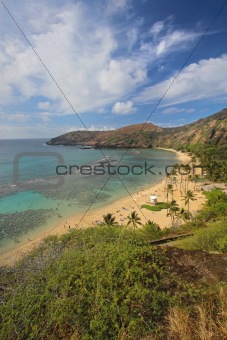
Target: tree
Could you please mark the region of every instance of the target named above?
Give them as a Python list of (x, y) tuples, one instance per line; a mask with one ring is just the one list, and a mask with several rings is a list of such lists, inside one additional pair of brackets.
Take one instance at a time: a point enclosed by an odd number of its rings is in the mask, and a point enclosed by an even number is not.
[(159, 225), (155, 222), (150, 220), (148, 220), (146, 224), (145, 224), (143, 229), (146, 234), (153, 239), (157, 239), (161, 237), (161, 229)]
[(192, 164), (195, 164), (196, 163), (196, 159), (195, 156), (192, 156), (191, 159)]
[(179, 207), (176, 201), (174, 200), (172, 200), (169, 205), (169, 210), (167, 216), (170, 216), (171, 218), (171, 222), (173, 228), (175, 222), (177, 218), (178, 210), (179, 212)]
[(114, 218), (113, 214), (109, 213), (105, 215), (103, 215), (103, 217), (104, 223), (108, 226), (116, 225), (117, 223), (115, 220), (115, 216)]
[(181, 208), (178, 212), (177, 215), (177, 219), (183, 220), (183, 222), (187, 222), (191, 219), (192, 215), (189, 211), (184, 209), (185, 208)]
[(193, 194), (192, 190), (188, 190), (185, 195), (184, 198), (185, 206), (188, 205), (188, 211), (190, 211), (189, 208), (190, 201), (195, 201), (196, 199), (194, 193)]
[(134, 232), (137, 227), (137, 225), (141, 225), (143, 224), (139, 221), (141, 220), (136, 211), (132, 211), (130, 215), (127, 216), (128, 220), (128, 221), (127, 225), (132, 224), (132, 225), (134, 229)]
[(166, 188), (166, 192), (167, 202), (168, 202), (169, 195), (171, 192), (172, 198), (173, 201), (173, 185), (172, 184), (168, 184)]
[(201, 181), (200, 180), (200, 178), (198, 174), (196, 174), (192, 177), (191, 181), (194, 182), (194, 190), (198, 189), (197, 188), (197, 182)]
[(208, 206), (212, 206), (218, 204), (220, 202), (227, 202), (227, 196), (224, 192), (219, 189), (215, 189), (210, 192), (205, 192), (205, 194), (208, 200), (207, 199), (207, 204)]

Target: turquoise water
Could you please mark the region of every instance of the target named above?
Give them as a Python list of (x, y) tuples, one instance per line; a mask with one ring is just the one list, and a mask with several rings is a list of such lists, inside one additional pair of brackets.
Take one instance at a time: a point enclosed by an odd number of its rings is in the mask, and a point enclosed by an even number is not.
[(15, 208), (17, 213), (18, 212), (22, 212), (30, 209), (35, 210), (43, 209), (45, 207), (46, 209), (50, 209), (56, 206), (56, 202), (52, 199), (45, 197), (42, 195), (36, 192), (28, 191), (22, 191), (22, 192), (14, 194), (15, 195), (9, 195), (5, 197), (0, 200), (1, 214), (12, 213), (10, 212), (15, 212)]
[[(142, 188), (157, 182), (165, 176), (165, 166), (174, 164), (178, 161), (174, 152), (154, 149), (132, 149), (128, 150), (120, 149), (89, 149), (85, 150), (69, 146), (47, 146), (44, 139), (33, 140), (0, 140), (0, 251), (5, 251), (6, 246), (12, 245), (29, 235), (31, 230), (35, 233), (49, 227), (51, 223), (59, 222), (59, 218), (65, 218), (77, 212), (85, 212), (86, 210), (102, 206), (122, 197), (132, 194)], [(111, 165), (129, 166), (130, 170), (134, 166), (140, 166), (143, 171), (143, 175), (124, 174), (126, 168), (121, 168), (121, 175), (109, 175), (105, 165), (105, 174), (101, 175), (94, 174), (94, 168), (106, 155), (111, 159)], [(78, 171), (65, 175), (57, 175), (56, 169), (58, 165), (64, 166), (60, 170), (69, 172), (70, 166), (78, 167), (84, 165), (90, 166), (91, 174), (85, 175)], [(151, 167), (153, 174), (149, 173), (145, 174), (145, 161)]]

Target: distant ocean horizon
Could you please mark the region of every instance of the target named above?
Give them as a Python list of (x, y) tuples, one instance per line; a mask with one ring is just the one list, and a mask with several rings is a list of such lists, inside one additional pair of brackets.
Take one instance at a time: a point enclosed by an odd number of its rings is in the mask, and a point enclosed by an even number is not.
[[(175, 164), (178, 160), (177, 155), (171, 151), (156, 149), (83, 149), (73, 146), (49, 146), (45, 144), (48, 139), (8, 139), (0, 140), (0, 253), (12, 248), (19, 242), (32, 238), (41, 231), (46, 230), (59, 222), (61, 218), (66, 218), (75, 214), (85, 212), (89, 209), (96, 208), (106, 205), (122, 197), (130, 195), (137, 191), (161, 180), (165, 175), (165, 166)], [(119, 176), (106, 173), (101, 176), (93, 173), (85, 175), (75, 168), (86, 165), (93, 169), (105, 158), (110, 160), (112, 165), (121, 165), (123, 174)], [(144, 167), (145, 162), (152, 167), (153, 174), (149, 173), (141, 175), (124, 174), (125, 167), (139, 166)], [(63, 167), (58, 171), (63, 174), (70, 166), (74, 166), (72, 175), (58, 175), (56, 169), (59, 164)]]

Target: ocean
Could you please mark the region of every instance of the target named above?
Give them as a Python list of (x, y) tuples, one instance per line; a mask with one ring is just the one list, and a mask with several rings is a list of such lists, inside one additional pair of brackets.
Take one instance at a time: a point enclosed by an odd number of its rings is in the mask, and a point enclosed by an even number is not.
[[(0, 140), (0, 253), (13, 249), (17, 243), (23, 242), (34, 237), (45, 230), (47, 231), (63, 218), (65, 219), (77, 213), (84, 213), (88, 210), (104, 206), (122, 197), (127, 196), (150, 185), (155, 184), (165, 176), (165, 167), (177, 163), (178, 159), (174, 152), (156, 149), (100, 149), (81, 149), (74, 146), (46, 146), (46, 139), (23, 139), (19, 140)], [(115, 169), (118, 174), (113, 174)]]

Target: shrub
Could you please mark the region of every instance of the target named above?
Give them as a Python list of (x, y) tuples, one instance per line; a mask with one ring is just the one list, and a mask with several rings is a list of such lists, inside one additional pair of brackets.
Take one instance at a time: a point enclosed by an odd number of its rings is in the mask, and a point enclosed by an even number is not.
[(145, 235), (149, 236), (150, 239), (157, 239), (161, 238), (162, 234), (162, 232), (158, 224), (154, 222), (149, 220), (144, 226), (143, 229), (143, 233), (144, 231)]

